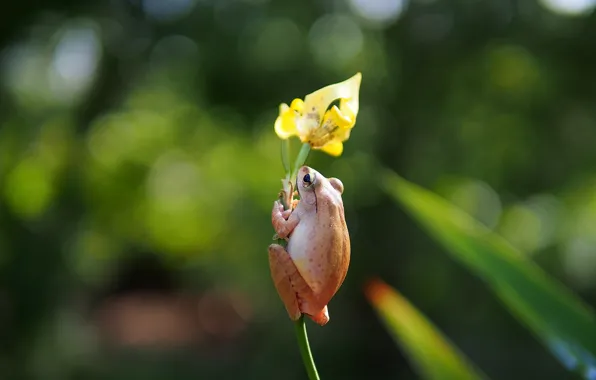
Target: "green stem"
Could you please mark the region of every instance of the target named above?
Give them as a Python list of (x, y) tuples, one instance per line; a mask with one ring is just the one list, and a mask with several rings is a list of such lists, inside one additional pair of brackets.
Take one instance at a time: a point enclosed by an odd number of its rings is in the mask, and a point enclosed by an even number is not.
[(310, 380), (318, 380), (320, 379), (316, 368), (312, 354), (310, 348), (303, 314), (295, 323), (295, 331), (299, 346), (303, 362), (307, 373)]
[(284, 172), (288, 174), (290, 174), (290, 144), (289, 139), (284, 139), (286, 140), (282, 140), (281, 151), (282, 164), (284, 168)]
[(292, 181), (295, 177), (295, 176), (300, 168), (306, 161), (310, 152), (311, 148), (309, 144), (305, 143), (302, 146), (296, 159), (294, 169), (291, 175), (291, 177)]

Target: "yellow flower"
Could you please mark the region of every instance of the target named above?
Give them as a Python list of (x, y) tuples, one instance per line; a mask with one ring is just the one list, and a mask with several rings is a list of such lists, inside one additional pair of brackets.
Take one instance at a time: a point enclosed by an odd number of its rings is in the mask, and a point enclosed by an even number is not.
[[(326, 86), (308, 95), (303, 99), (294, 99), (290, 106), (284, 103), (280, 105), (278, 117), (275, 122), (275, 132), (282, 139), (287, 139), (293, 136), (298, 136), (302, 142), (310, 144), (313, 149), (319, 149), (333, 156), (340, 156), (343, 151), (343, 142), (349, 138), (351, 130), (355, 125), (359, 107), (359, 91), (361, 80), (361, 72), (342, 82)], [(329, 109), (330, 104), (339, 99), (339, 108), (335, 105)]]

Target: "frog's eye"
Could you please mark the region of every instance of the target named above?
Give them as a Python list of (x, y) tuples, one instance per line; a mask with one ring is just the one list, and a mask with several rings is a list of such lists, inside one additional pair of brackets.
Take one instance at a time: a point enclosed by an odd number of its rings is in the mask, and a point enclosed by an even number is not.
[(314, 185), (316, 181), (316, 177), (314, 173), (312, 174), (308, 173), (304, 175), (303, 180), (304, 186), (308, 188)]

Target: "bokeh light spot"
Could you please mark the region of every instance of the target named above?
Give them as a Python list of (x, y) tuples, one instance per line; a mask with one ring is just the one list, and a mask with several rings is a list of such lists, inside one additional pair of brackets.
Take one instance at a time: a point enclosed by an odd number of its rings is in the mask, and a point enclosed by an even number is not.
[(28, 107), (35, 108), (51, 103), (51, 94), (48, 88), (46, 75), (47, 69), (47, 63), (45, 59), (43, 46), (37, 43), (26, 43), (18, 44), (7, 49), (3, 55), (2, 64), (3, 84), (9, 89), (14, 97), (23, 105)]
[(199, 168), (191, 162), (189, 157), (177, 150), (165, 153), (156, 160), (147, 179), (146, 187), (147, 193), (146, 217), (144, 219), (148, 230), (155, 244), (162, 249), (175, 253), (181, 253), (192, 252), (205, 247), (218, 237), (218, 232), (222, 225), (221, 220), (225, 215), (218, 215), (213, 196), (202, 197), (202, 189), (207, 185), (200, 182)]
[(90, 153), (95, 160), (107, 167), (115, 167), (125, 160), (145, 164), (151, 163), (160, 152), (172, 143), (176, 129), (171, 126), (170, 121), (164, 113), (160, 113), (147, 110), (137, 110), (133, 112), (114, 113), (97, 120), (93, 125), (87, 141)]
[(297, 25), (290, 19), (278, 18), (264, 22), (260, 21), (250, 24), (246, 29), (244, 34), (246, 38), (241, 38), (239, 50), (243, 53), (245, 52), (250, 62), (262, 69), (269, 70), (285, 70), (299, 62), (299, 59), (303, 49), (303, 36)]
[(196, 192), (199, 186), (199, 177), (198, 168), (190, 162), (183, 159), (183, 155), (172, 152), (163, 155), (157, 160), (149, 177), (148, 176), (147, 189), (149, 198), (162, 203), (170, 205), (172, 207), (179, 206), (184, 208), (191, 204), (196, 197)]
[(515, 205), (505, 211), (499, 230), (500, 234), (514, 246), (521, 250), (522, 252), (530, 254), (537, 250), (539, 246), (540, 238), (542, 231), (542, 224), (540, 219), (532, 209), (524, 205)]
[(593, 10), (596, 5), (596, 0), (540, 0), (540, 2), (545, 8), (554, 13), (570, 16), (576, 16), (589, 13)]
[(52, 93), (64, 103), (68, 103), (81, 98), (81, 94), (87, 89), (92, 82), (95, 76), (101, 54), (100, 38), (96, 26), (92, 24), (88, 26), (69, 27), (60, 33), (59, 41), (54, 50), (53, 58), (50, 72), (48, 73), (50, 86)]
[(309, 33), (310, 47), (318, 64), (324, 67), (335, 69), (340, 69), (351, 62), (362, 50), (364, 39), (360, 26), (351, 18), (347, 16), (329, 14), (318, 19), (312, 26)]
[(121, 252), (117, 239), (90, 227), (81, 227), (76, 235), (74, 235), (68, 243), (66, 260), (71, 269), (79, 278), (84, 283), (91, 285), (96, 285), (103, 284), (110, 279), (106, 277), (106, 271), (112, 269), (109, 264), (112, 264), (115, 257)]
[(466, 179), (449, 181), (450, 183), (445, 185), (444, 191), (448, 200), (490, 228), (495, 226), (501, 214), (501, 202), (497, 193), (487, 184), (478, 180)]
[(532, 55), (524, 48), (517, 46), (506, 45), (497, 47), (489, 51), (488, 57), (489, 77), (494, 87), (503, 91), (510, 95), (521, 95), (523, 96), (531, 94), (540, 81), (540, 71), (536, 61)]
[(406, 0), (350, 0), (350, 5), (353, 11), (358, 15), (373, 23), (382, 24), (388, 24), (398, 19), (406, 7), (407, 3)]
[(596, 239), (592, 238), (576, 238), (569, 241), (564, 248), (563, 263), (564, 268), (571, 281), (577, 286), (581, 288), (590, 288), (596, 284), (596, 255), (593, 253), (596, 252)]
[(567, 219), (565, 229), (565, 234), (570, 238), (589, 238), (596, 235), (596, 182), (592, 178), (578, 188), (571, 191), (567, 198), (569, 211), (567, 215)]
[(559, 221), (563, 211), (563, 207), (557, 198), (548, 194), (536, 195), (525, 202), (517, 204), (508, 208), (504, 213), (499, 226), (499, 231), (507, 240), (527, 254), (531, 254), (554, 243)]
[(9, 173), (6, 180), (5, 195), (7, 203), (15, 213), (26, 219), (32, 219), (38, 216), (47, 209), (51, 202), (54, 194), (54, 190), (50, 174), (46, 167), (34, 157), (26, 157)]

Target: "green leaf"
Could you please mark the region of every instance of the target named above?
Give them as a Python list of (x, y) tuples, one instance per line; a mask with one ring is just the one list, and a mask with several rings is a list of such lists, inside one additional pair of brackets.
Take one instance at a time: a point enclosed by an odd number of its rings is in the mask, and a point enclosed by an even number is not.
[(485, 281), (515, 317), (523, 323), (568, 369), (580, 372), (586, 377), (593, 376), (596, 372), (596, 321), (593, 311), (586, 305), (571, 291), (549, 276), (525, 255), (513, 247), (501, 237), (437, 195), (405, 180), (393, 172), (387, 171), (382, 178), (385, 190), (437, 240), (452, 256)]
[(473, 367), (471, 363), (453, 346), (441, 334), (420, 312), (396, 291), (380, 280), (375, 279), (368, 284), (365, 291), (366, 296), (377, 312), (396, 341), (407, 354), (420, 374), (426, 379), (481, 379), (486, 377)]

